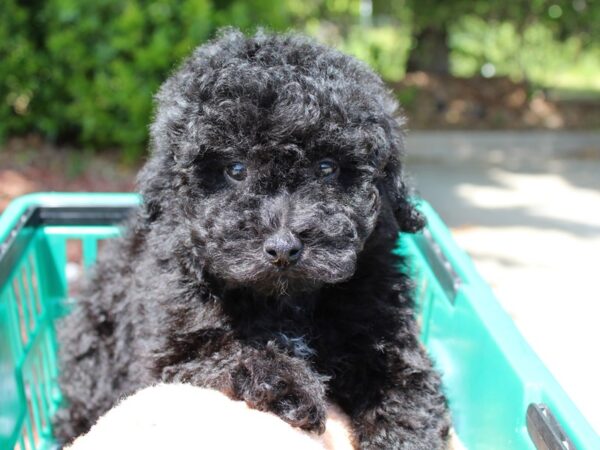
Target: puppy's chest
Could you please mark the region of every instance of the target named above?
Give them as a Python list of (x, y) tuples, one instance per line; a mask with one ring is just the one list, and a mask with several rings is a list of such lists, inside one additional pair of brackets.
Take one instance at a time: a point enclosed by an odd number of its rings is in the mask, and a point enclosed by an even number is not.
[(341, 342), (346, 342), (352, 337), (345, 334), (345, 329), (340, 329), (335, 322), (316, 320), (312, 315), (290, 317), (284, 316), (272, 317), (268, 320), (254, 320), (246, 323), (242, 328), (237, 330), (243, 336), (243, 340), (256, 343), (260, 346), (274, 344), (290, 356), (309, 361), (318, 366), (329, 365), (322, 359), (330, 359), (334, 354), (336, 358), (344, 358), (343, 354), (347, 351), (346, 345), (341, 345)]
[(274, 344), (280, 349), (285, 351), (288, 355), (306, 360), (313, 359), (318, 356), (316, 351), (319, 332), (316, 325), (308, 314), (278, 314), (270, 313), (263, 316), (248, 317), (234, 324), (235, 330), (242, 339), (260, 345), (270, 345)]
[(297, 335), (292, 333), (278, 332), (275, 336), (275, 340), (279, 347), (283, 348), (286, 352), (292, 356), (304, 359), (308, 359), (316, 356), (316, 351), (313, 344), (308, 336), (302, 335)]
[(372, 339), (364, 337), (379, 333), (356, 333), (357, 330), (371, 329), (360, 315), (352, 314), (338, 308), (320, 306), (305, 302), (301, 304), (273, 305), (266, 303), (238, 310), (230, 309), (228, 311), (233, 333), (243, 341), (259, 347), (274, 344), (290, 356), (309, 361), (317, 368), (329, 372), (332, 366), (338, 366), (341, 360), (345, 365), (358, 350), (367, 351), (372, 348)]
[(246, 321), (238, 326), (236, 330), (243, 339), (249, 341), (254, 342), (260, 345), (274, 344), (279, 348), (287, 352), (289, 355), (305, 359), (315, 356), (315, 352), (314, 345), (317, 333), (315, 327), (306, 319), (297, 317), (293, 319), (285, 317), (271, 317), (267, 319)]

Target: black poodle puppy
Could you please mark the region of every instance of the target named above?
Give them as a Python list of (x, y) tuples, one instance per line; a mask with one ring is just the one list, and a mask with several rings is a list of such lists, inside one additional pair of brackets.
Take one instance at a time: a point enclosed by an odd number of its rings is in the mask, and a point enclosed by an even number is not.
[(59, 327), (61, 383), (66, 402), (55, 421), (57, 436), (65, 442), (84, 432), (123, 395), (157, 382), (182, 382), (217, 389), (260, 410), (273, 412), (293, 426), (322, 433), (328, 401), (338, 404), (349, 416), (362, 449), (444, 449), (450, 421), (439, 377), (418, 341), (410, 282), (401, 258), (393, 253), (399, 232), (414, 233), (423, 227), (423, 219), (410, 202), (402, 171), (403, 135), (396, 102), (378, 76), (360, 61), (294, 34), (274, 35), (260, 31), (250, 38), (229, 29), (212, 42), (202, 46), (163, 85), (158, 94), (156, 116), (151, 129), (152, 154), (138, 178), (144, 204), (129, 223), (127, 234), (108, 245), (80, 302)]

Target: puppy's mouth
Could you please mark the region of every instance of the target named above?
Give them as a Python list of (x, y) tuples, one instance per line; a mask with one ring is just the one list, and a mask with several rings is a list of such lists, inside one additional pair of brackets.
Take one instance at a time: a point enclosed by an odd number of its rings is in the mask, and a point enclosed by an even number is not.
[(246, 266), (241, 270), (242, 266), (229, 265), (225, 271), (221, 271), (220, 275), (230, 286), (240, 288), (249, 288), (262, 294), (281, 296), (304, 292), (313, 292), (328, 284), (334, 284), (345, 281), (353, 275), (355, 267), (354, 259), (344, 266), (331, 264), (317, 263), (301, 260), (293, 264), (283, 262), (275, 264), (271, 262), (266, 263), (261, 260), (250, 266)]
[(289, 293), (314, 291), (325, 285), (340, 283), (352, 277), (355, 271), (359, 249), (353, 246), (305, 245), (299, 249), (297, 254), (290, 248), (286, 249), (286, 254), (281, 256), (282, 248), (275, 248), (271, 255), (261, 242), (254, 245), (244, 245), (245, 251), (238, 251), (240, 245), (221, 247), (219, 252), (211, 258), (207, 258), (204, 268), (214, 277), (221, 280), (233, 288), (248, 288), (258, 292), (277, 295)]
[(325, 282), (312, 278), (299, 277), (295, 276), (291, 276), (291, 271), (286, 270), (282, 270), (268, 275), (260, 279), (254, 280), (251, 284), (251, 288), (257, 292), (267, 295), (283, 296), (305, 292), (312, 292), (318, 290)]
[(314, 291), (320, 288), (326, 281), (311, 276), (301, 265), (290, 264), (289, 262), (282, 262), (277, 264), (268, 264), (270, 265), (259, 264), (255, 271), (249, 276), (229, 278), (230, 284), (239, 287), (246, 287), (263, 294), (272, 295), (285, 295), (293, 293)]

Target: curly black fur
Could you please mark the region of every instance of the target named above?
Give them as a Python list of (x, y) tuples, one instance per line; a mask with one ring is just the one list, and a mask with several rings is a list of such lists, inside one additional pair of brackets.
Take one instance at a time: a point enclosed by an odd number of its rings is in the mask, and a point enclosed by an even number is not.
[[(423, 227), (423, 219), (410, 203), (402, 172), (403, 133), (397, 115), (397, 105), (378, 76), (357, 60), (293, 34), (275, 35), (259, 32), (250, 38), (228, 29), (216, 40), (198, 48), (158, 92), (156, 117), (151, 129), (153, 154), (138, 177), (144, 205), (131, 222), (125, 237), (110, 244), (102, 256), (84, 297), (60, 326), (61, 384), (67, 402), (55, 420), (56, 434), (65, 442), (84, 431), (121, 396), (158, 381), (178, 381), (217, 389), (260, 410), (272, 411), (296, 427), (322, 432), (328, 400), (337, 403), (350, 416), (362, 449), (443, 449), (449, 424), (439, 378), (418, 342), (409, 277), (397, 268), (404, 262), (391, 253), (399, 231), (414, 232)], [(304, 246), (298, 261), (283, 268), (272, 263), (263, 248), (266, 239), (282, 231), (298, 238)], [(233, 163), (246, 164), (246, 178), (237, 182), (225, 173)], [(340, 169), (332, 176), (319, 176), (318, 165), (325, 158)]]

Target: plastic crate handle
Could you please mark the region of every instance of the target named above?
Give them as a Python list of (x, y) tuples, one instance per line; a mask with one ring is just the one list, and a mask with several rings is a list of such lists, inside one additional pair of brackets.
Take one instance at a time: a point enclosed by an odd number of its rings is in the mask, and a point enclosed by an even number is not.
[(528, 407), (526, 417), (527, 430), (535, 446), (539, 450), (576, 450), (575, 446), (564, 430), (553, 415), (548, 406), (543, 403), (531, 403)]

